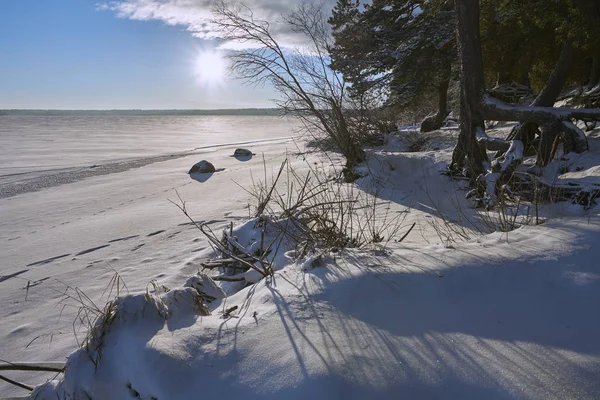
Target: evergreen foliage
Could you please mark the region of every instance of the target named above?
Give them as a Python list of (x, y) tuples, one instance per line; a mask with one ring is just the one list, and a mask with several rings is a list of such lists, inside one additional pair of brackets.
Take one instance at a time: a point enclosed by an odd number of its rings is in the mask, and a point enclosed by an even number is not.
[[(330, 49), (331, 67), (343, 74), (345, 79), (352, 83), (352, 91), (356, 96), (370, 90), (378, 90), (384, 94), (388, 106), (410, 107), (440, 94), (440, 86), (449, 79), (456, 79), (457, 51), (455, 37), (455, 0), (374, 0), (369, 4), (363, 4), (358, 0), (338, 0), (329, 19), (335, 43)], [(567, 42), (573, 44), (575, 55), (572, 59), (566, 85), (588, 85), (588, 90), (600, 82), (600, 2), (593, 0), (480, 0), (480, 27), (486, 87), (514, 83), (529, 86), (537, 93), (545, 87)]]
[(447, 2), (437, 1), (426, 2), (414, 0), (374, 0), (372, 4), (361, 7), (358, 1), (338, 0), (329, 22), (332, 27), (335, 43), (331, 51), (332, 67), (344, 74), (345, 78), (353, 84), (353, 90), (358, 93), (375, 88), (386, 88), (388, 105), (405, 105), (415, 101), (450, 78), (450, 67), (456, 56), (453, 6)]

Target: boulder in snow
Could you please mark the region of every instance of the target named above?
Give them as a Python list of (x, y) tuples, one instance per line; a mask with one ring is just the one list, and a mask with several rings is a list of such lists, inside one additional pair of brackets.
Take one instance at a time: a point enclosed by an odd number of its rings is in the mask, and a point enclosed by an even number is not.
[(253, 156), (253, 154), (250, 150), (242, 148), (237, 148), (234, 152), (234, 157), (249, 157)]
[(190, 170), (189, 169), (188, 174), (195, 173), (214, 173), (216, 170), (213, 164), (205, 160), (202, 160), (192, 166)]

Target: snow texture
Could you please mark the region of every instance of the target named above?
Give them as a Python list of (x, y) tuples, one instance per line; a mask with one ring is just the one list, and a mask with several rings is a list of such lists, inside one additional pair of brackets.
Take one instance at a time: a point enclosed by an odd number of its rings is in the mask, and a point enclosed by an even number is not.
[[(209, 149), (204, 157), (225, 169), (204, 182), (193, 181), (186, 173), (193, 155), (0, 199), (3, 306), (0, 312), (0, 358), (15, 361), (67, 360), (65, 375), (16, 373), (10, 376), (20, 381), (39, 383), (34, 399), (183, 399), (190, 398), (307, 399), (483, 398), (488, 399), (595, 399), (600, 397), (600, 313), (600, 267), (596, 261), (600, 256), (600, 217), (597, 206), (586, 211), (580, 206), (568, 203), (540, 206), (541, 225), (524, 224), (512, 232), (480, 233), (474, 226), (484, 211), (474, 210), (464, 198), (465, 183), (439, 175), (451, 160), (452, 148), (441, 138), (439, 148), (406, 154), (399, 139), (370, 152), (365, 168), (370, 173), (354, 183), (354, 190), (375, 191), (390, 214), (405, 215), (404, 226), (417, 225), (403, 243), (390, 242), (386, 248), (353, 249), (327, 254), (311, 254), (298, 261), (291, 245), (270, 258), (277, 270), (271, 279), (248, 273), (245, 282), (216, 282), (198, 272), (202, 263), (216, 256), (203, 235), (166, 199), (175, 199), (177, 190), (195, 221), (204, 222), (220, 235), (234, 224), (230, 242), (250, 252), (260, 238), (256, 220), (249, 218), (250, 196), (232, 181), (245, 184), (266, 172), (261, 158), (241, 162), (230, 156), (236, 145)], [(116, 269), (127, 286), (113, 302), (114, 318), (91, 340), (88, 349), (76, 347), (72, 324), (76, 310), (57, 308), (66, 284), (79, 288), (102, 307), (107, 299), (104, 289)], [(553, 161), (547, 170), (548, 178), (589, 185), (600, 184), (600, 141), (597, 130), (590, 134), (590, 152)], [(252, 144), (252, 152), (265, 154), (267, 174), (276, 174), (288, 147), (298, 151), (292, 142), (270, 141)], [(335, 154), (321, 161), (316, 153), (305, 153), (289, 161), (299, 172), (316, 163), (327, 168), (340, 161)], [(2, 384), (0, 391), (5, 396), (23, 395), (25, 391)], [(207, 303), (200, 292), (215, 298)], [(31, 144), (30, 153), (42, 149)]]

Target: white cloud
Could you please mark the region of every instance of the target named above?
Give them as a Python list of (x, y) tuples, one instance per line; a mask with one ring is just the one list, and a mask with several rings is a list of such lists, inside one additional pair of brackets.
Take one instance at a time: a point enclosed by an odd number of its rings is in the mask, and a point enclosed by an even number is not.
[(113, 11), (117, 17), (135, 20), (148, 21), (152, 20), (161, 21), (169, 25), (179, 25), (184, 27), (194, 35), (203, 38), (211, 38), (211, 31), (207, 27), (207, 22), (211, 18), (210, 5), (210, 1), (198, 0), (128, 0), (124, 1), (115, 1), (108, 3), (99, 4), (96, 9)]
[[(169, 25), (183, 27), (194, 36), (203, 39), (213, 39), (219, 37), (218, 33), (210, 23), (212, 17), (211, 8), (215, 1), (211, 0), (121, 0), (97, 4), (97, 10), (108, 10), (114, 12), (118, 18), (146, 21), (160, 21)], [(246, 0), (245, 4), (252, 10), (255, 18), (269, 21), (273, 33), (277, 40), (286, 45), (296, 45), (301, 42), (295, 35), (288, 31), (285, 26), (279, 23), (281, 16), (289, 13), (303, 0)], [(220, 48), (238, 49), (244, 47), (239, 44), (225, 43)], [(329, 11), (333, 6), (334, 0), (328, 0), (324, 9)]]

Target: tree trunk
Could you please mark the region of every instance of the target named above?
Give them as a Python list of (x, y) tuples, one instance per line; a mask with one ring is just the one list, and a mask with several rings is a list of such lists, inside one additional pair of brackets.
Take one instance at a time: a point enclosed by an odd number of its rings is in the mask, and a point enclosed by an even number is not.
[[(573, 43), (572, 39), (567, 39), (563, 46), (560, 56), (554, 69), (548, 79), (545, 86), (530, 106), (545, 107), (553, 107), (566, 81), (572, 62), (574, 51)], [(546, 146), (545, 143), (549, 141), (554, 142), (555, 130), (546, 128), (540, 133), (539, 129), (539, 125), (533, 122), (523, 122), (514, 127), (508, 138), (510, 140), (520, 140), (523, 142), (526, 152), (531, 146), (536, 134), (540, 134), (540, 148), (536, 149), (538, 156), (537, 162), (538, 166), (545, 166), (550, 160), (549, 156), (552, 146)], [(554, 133), (550, 134), (551, 138), (543, 139), (542, 135), (553, 131)]]
[(592, 90), (599, 82), (600, 84), (600, 55), (596, 54), (593, 58), (592, 66), (589, 79), (587, 88), (588, 90)]
[(450, 63), (447, 63), (444, 67), (443, 75), (439, 84), (436, 88), (438, 96), (438, 110), (436, 114), (426, 118), (422, 121), (420, 131), (423, 132), (428, 132), (439, 129), (442, 127), (444, 121), (448, 115), (448, 90), (450, 82), (451, 68)]
[(466, 169), (467, 174), (473, 181), (486, 170), (484, 165), (488, 160), (485, 149), (478, 145), (476, 138), (478, 130), (484, 131), (483, 101), (484, 87), (484, 79), (479, 29), (479, 0), (458, 0), (456, 4), (457, 26), (457, 40), (461, 65), (460, 74), (460, 131), (457, 145), (454, 150), (451, 168), (453, 170), (465, 168), (465, 156), (467, 160)]
[(563, 46), (561, 53), (553, 71), (547, 81), (545, 86), (531, 105), (531, 106), (552, 107), (556, 101), (567, 79), (571, 67), (574, 54), (573, 39), (567, 39)]

